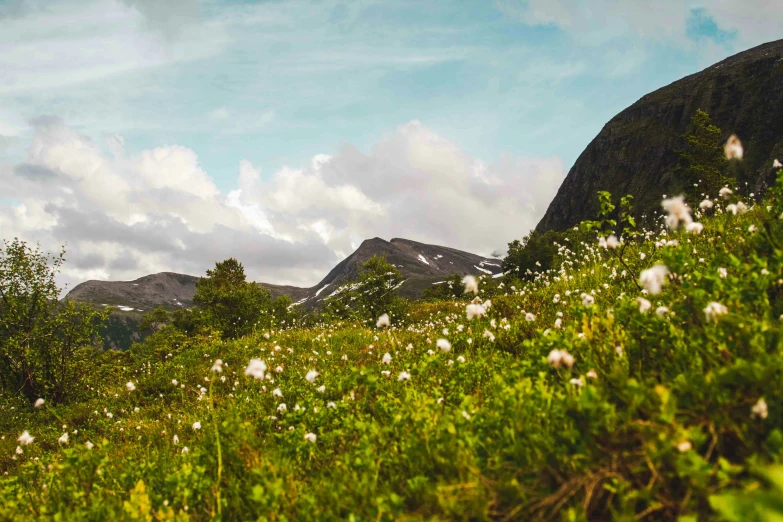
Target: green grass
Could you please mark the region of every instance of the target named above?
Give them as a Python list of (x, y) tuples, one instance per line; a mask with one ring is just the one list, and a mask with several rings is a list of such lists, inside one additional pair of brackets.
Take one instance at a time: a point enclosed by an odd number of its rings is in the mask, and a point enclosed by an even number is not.
[[(127, 351), (102, 354), (74, 404), (36, 409), (16, 396), (0, 400), (0, 519), (181, 520), (487, 520), (677, 520), (718, 519), (716, 494), (763, 489), (765, 482), (756, 475), (761, 466), (778, 462), (783, 450), (783, 364), (780, 316), (783, 311), (783, 204), (774, 196), (739, 217), (723, 213), (698, 218), (706, 227), (701, 235), (651, 233), (645, 241), (625, 246), (621, 260), (594, 244), (580, 246), (580, 259), (563, 249), (564, 270), (539, 275), (530, 283), (495, 298), (486, 317), (467, 321), (464, 301), (414, 304), (407, 322), (385, 331), (346, 323), (268, 332), (228, 343), (208, 337), (186, 338), (166, 329)], [(659, 295), (643, 295), (637, 286), (639, 272), (661, 262), (673, 273)], [(260, 381), (243, 374), (251, 358), (265, 359), (270, 378)], [(568, 351), (575, 359), (573, 367), (553, 367), (546, 358), (555, 349)], [(711, 322), (703, 310), (713, 301), (726, 305), (728, 313)], [(36, 438), (17, 455), (17, 437), (26, 429)], [(751, 413), (762, 397), (769, 408), (765, 419)], [(641, 296), (651, 300), (652, 310), (642, 313), (636, 300)], [(439, 338), (449, 339), (452, 349), (446, 354), (435, 346)], [(595, 305), (582, 305), (583, 292), (594, 293)], [(209, 370), (218, 358), (225, 362), (221, 374)], [(320, 373), (312, 384), (304, 378), (310, 369)], [(675, 238), (679, 246), (655, 246)], [(57, 442), (68, 431), (68, 444)], [(397, 380), (404, 370), (411, 380)], [(560, 312), (563, 327), (554, 327)]]

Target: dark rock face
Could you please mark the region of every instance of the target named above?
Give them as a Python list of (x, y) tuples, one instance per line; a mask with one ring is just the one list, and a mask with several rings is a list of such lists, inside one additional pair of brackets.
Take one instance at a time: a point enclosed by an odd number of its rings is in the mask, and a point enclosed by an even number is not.
[(616, 197), (627, 194), (634, 195), (638, 215), (660, 209), (661, 195), (675, 195), (671, 192), (682, 186), (682, 180), (677, 180), (678, 150), (682, 150), (691, 119), (698, 109), (706, 111), (715, 125), (723, 131), (725, 140), (731, 134), (736, 134), (743, 142), (745, 155), (735, 174), (743, 192), (759, 194), (775, 180), (771, 162), (776, 158), (783, 160), (783, 39), (738, 54), (695, 74), (686, 77), (645, 96), (609, 121), (578, 158), (536, 229), (540, 232), (567, 229), (586, 219), (594, 219), (598, 212), (597, 191), (608, 190)]

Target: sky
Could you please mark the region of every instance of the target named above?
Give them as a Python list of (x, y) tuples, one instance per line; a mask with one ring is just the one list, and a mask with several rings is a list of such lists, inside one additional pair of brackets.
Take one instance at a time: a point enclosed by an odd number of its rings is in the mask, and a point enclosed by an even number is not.
[(89, 279), (129, 280), (162, 270), (201, 275), (216, 262), (233, 256), (243, 263), (250, 280), (312, 287), (367, 237), (404, 238), (453, 247), (483, 255), (501, 251), (536, 225), (576, 158), (609, 119), (645, 94), (743, 50), (782, 37), (783, 3), (778, 0), (660, 0), (654, 3), (610, 0), (353, 1), (323, 0), (261, 1), (171, 0), (0, 0), (0, 238), (18, 237), (51, 252), (66, 244), (66, 262), (58, 281), (69, 287)]

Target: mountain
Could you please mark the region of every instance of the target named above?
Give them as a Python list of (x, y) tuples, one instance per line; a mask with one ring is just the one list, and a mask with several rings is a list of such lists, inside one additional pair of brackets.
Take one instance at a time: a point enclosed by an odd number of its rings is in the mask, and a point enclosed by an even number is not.
[(99, 281), (93, 280), (82, 283), (75, 287), (66, 295), (66, 299), (83, 302), (87, 302), (99, 306), (114, 306), (125, 312), (146, 312), (151, 311), (158, 306), (162, 306), (169, 311), (192, 306), (195, 292), (195, 284), (199, 277), (169, 272), (163, 272), (142, 277), (133, 281)]
[[(364, 240), (358, 249), (331, 270), (321, 282), (311, 288), (258, 283), (276, 296), (283, 294), (290, 296), (295, 303), (309, 308), (318, 306), (324, 299), (341, 285), (357, 277), (360, 265), (375, 255), (382, 255), (403, 274), (405, 281), (398, 292), (405, 297), (416, 298), (428, 286), (452, 274), (498, 274), (501, 270), (501, 262), (455, 249), (397, 238), (388, 241), (378, 238)], [(168, 272), (143, 276), (133, 281), (87, 281), (76, 286), (66, 295), (66, 299), (90, 303), (96, 306), (116, 306), (119, 311), (139, 315), (161, 305), (169, 311), (192, 306), (198, 277)]]
[(357, 250), (333, 268), (320, 283), (309, 289), (299, 289), (288, 294), (298, 303), (308, 307), (316, 305), (321, 302), (341, 285), (356, 278), (361, 265), (375, 255), (382, 255), (401, 272), (405, 280), (398, 291), (403, 297), (417, 298), (425, 288), (452, 274), (466, 275), (471, 274), (497, 274), (501, 272), (501, 265), (498, 260), (486, 258), (452, 248), (421, 243), (396, 237), (389, 242), (379, 238), (364, 240)]
[(660, 209), (660, 198), (682, 186), (675, 174), (679, 159), (677, 149), (682, 150), (692, 115), (699, 109), (707, 112), (715, 125), (722, 129), (725, 138), (734, 133), (744, 142), (745, 154), (736, 176), (742, 187), (747, 182), (747, 192), (761, 193), (765, 187), (774, 182), (772, 160), (783, 156), (783, 40), (777, 40), (735, 55), (695, 74), (686, 77), (647, 95), (611, 119), (577, 159), (537, 227), (536, 231), (564, 230), (586, 219), (594, 219), (597, 215), (597, 191), (608, 190), (616, 197), (630, 193), (634, 195), (638, 214)]

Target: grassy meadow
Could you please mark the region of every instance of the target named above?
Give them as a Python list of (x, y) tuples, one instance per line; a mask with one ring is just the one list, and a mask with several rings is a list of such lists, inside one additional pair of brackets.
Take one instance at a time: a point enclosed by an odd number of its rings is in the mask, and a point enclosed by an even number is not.
[(530, 275), (525, 283), (503, 283), (496, 295), (484, 296), (480, 279), (476, 299), (415, 303), (389, 326), (338, 321), (288, 329), (268, 329), (231, 341), (208, 335), (190, 336), (166, 327), (125, 352), (107, 351), (83, 362), (96, 368), (78, 383), (78, 401), (36, 406), (19, 395), (0, 398), (0, 519), (5, 520), (519, 520), (768, 520), (783, 516), (783, 473), (777, 465), (783, 453), (783, 220), (783, 189), (779, 186), (758, 200), (725, 193), (688, 213), (704, 228), (687, 224), (682, 208), (672, 203), (652, 230), (627, 233), (619, 244), (612, 238), (558, 246), (558, 268)]

